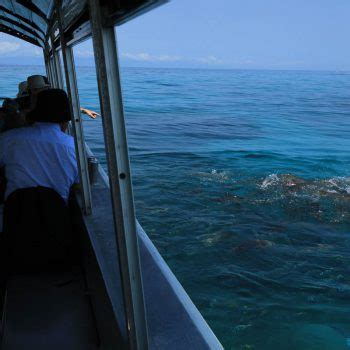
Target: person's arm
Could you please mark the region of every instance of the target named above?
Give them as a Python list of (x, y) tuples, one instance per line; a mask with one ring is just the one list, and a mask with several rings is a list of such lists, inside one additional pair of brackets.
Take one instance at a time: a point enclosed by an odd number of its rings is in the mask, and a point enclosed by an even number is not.
[(80, 109), (82, 113), (88, 115), (90, 118), (95, 119), (96, 119), (97, 116), (101, 116), (100, 114), (94, 111), (81, 107)]

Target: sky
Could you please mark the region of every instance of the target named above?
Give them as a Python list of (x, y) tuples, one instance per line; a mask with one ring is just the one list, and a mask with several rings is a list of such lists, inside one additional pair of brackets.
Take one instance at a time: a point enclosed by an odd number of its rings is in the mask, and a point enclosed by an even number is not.
[[(348, 37), (350, 33), (350, 0), (201, 0), (171, 0), (170, 2), (117, 28), (118, 45), (121, 64), (125, 66), (153, 67), (206, 68), (218, 69), (227, 68), (237, 69), (350, 70), (350, 47)], [(0, 64), (42, 64), (41, 50), (4, 34), (0, 34)], [(77, 61), (82, 65), (93, 65), (93, 54), (90, 40), (75, 47), (74, 51)]]

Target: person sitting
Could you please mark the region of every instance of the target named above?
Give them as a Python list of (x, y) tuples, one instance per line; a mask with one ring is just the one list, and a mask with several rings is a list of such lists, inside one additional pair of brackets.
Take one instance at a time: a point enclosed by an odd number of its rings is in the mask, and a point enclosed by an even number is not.
[[(36, 94), (40, 91), (42, 91), (50, 88), (51, 87), (46, 77), (44, 76), (38, 75), (34, 75), (27, 78), (27, 82), (28, 90), (30, 95)], [(100, 116), (100, 114), (94, 111), (81, 107), (80, 109), (82, 113), (87, 115), (91, 118), (95, 120), (97, 116)]]
[(22, 98), (20, 97), (28, 96), (28, 86), (27, 81), (23, 81), (19, 83), (18, 88), (17, 98)]
[(2, 105), (0, 112), (0, 132), (4, 132), (4, 131), (18, 127), (26, 126), (25, 115), (26, 109), (30, 108), (30, 97), (28, 91), (28, 86), (27, 81), (23, 81), (19, 83), (16, 98), (5, 98)]
[(5, 194), (5, 203), (10, 194), (18, 189), (40, 186), (53, 189), (67, 202), (71, 186), (78, 182), (78, 171), (75, 153), (74, 139), (65, 132), (71, 118), (69, 104), (66, 93), (59, 89), (47, 89), (37, 94), (34, 108), (27, 115), (27, 120), (34, 122), (33, 126), (10, 130), (0, 135), (0, 167), (5, 168), (7, 183)]
[(25, 108), (28, 108), (30, 105), (30, 98), (27, 89), (27, 81), (22, 81), (18, 86), (18, 92), (16, 98), (5, 98), (2, 105), (0, 109), (0, 133), (14, 128), (26, 126), (25, 113)]
[(22, 111), (20, 111), (20, 107), (17, 99), (13, 99), (7, 98), (9, 99), (5, 99), (0, 110), (0, 132), (4, 132), (11, 129), (27, 126), (28, 125), (25, 118), (25, 113)]
[(13, 101), (15, 101), (18, 107), (18, 111), (24, 111), (28, 108), (30, 107), (30, 96), (28, 90), (28, 85), (27, 81), (23, 81), (19, 83), (18, 87), (18, 91), (17, 96)]
[(45, 76), (37, 75), (29, 76), (26, 81), (20, 82), (18, 86), (18, 92), (16, 98), (10, 98), (4, 99), (2, 107), (0, 110), (0, 132), (4, 132), (12, 129), (28, 126), (32, 123), (27, 121), (26, 116), (30, 109), (32, 104), (33, 97), (37, 95), (39, 92), (50, 88), (50, 84)]

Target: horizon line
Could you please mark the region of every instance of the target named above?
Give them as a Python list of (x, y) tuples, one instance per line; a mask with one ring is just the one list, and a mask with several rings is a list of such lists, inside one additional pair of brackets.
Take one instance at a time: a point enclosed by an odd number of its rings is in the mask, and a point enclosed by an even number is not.
[[(151, 69), (156, 69), (163, 70), (161, 69), (184, 70), (210, 70), (215, 71), (222, 70), (227, 71), (231, 70), (238, 71), (280, 71), (303, 72), (321, 72), (344, 73), (350, 73), (350, 70), (344, 69), (329, 69), (295, 68), (241, 68), (223, 67), (219, 68), (207, 67), (165, 67), (144, 66), (124, 65), (120, 65), (120, 68)], [(44, 64), (22, 64), (18, 63), (14, 64), (0, 63), (0, 67), (41, 67), (45, 68)], [(76, 65), (77, 68), (90, 68), (95, 67), (95, 65)]]

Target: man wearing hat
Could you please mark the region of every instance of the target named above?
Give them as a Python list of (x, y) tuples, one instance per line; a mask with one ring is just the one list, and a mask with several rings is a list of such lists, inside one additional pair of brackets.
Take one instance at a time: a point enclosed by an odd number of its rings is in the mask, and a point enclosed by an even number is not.
[(27, 115), (27, 119), (33, 122), (33, 126), (10, 130), (0, 135), (0, 167), (5, 168), (7, 183), (5, 195), (5, 201), (15, 190), (40, 186), (53, 189), (67, 202), (71, 186), (78, 181), (78, 171), (75, 154), (74, 139), (65, 133), (68, 121), (71, 119), (68, 99), (66, 93), (59, 89), (49, 89), (39, 92), (36, 96), (35, 106)]
[(11, 129), (20, 127), (27, 126), (26, 120), (25, 118), (26, 108), (30, 107), (30, 98), (27, 89), (27, 83), (28, 82), (24, 81), (19, 84), (18, 89), (17, 98), (6, 98), (3, 103), (0, 109), (0, 133)]
[(25, 115), (26, 113), (26, 109), (30, 107), (30, 97), (28, 93), (28, 88), (27, 81), (23, 81), (19, 83), (17, 97), (15, 98), (9, 98), (5, 99), (0, 110), (0, 132), (3, 132), (12, 129), (27, 126)]
[(28, 125), (25, 119), (25, 118), (24, 114), (19, 111), (18, 106), (18, 105), (15, 99), (6, 99), (3, 103), (2, 107), (0, 107), (0, 132), (4, 132), (11, 129), (23, 127)]
[(27, 81), (23, 81), (19, 83), (18, 88), (17, 98), (24, 97), (24, 96), (28, 96), (28, 86)]
[(21, 81), (23, 82), (19, 83), (18, 88), (17, 98), (13, 100), (17, 103), (18, 108), (16, 109), (19, 111), (26, 110), (30, 105), (30, 97), (28, 89), (28, 85), (27, 81)]

